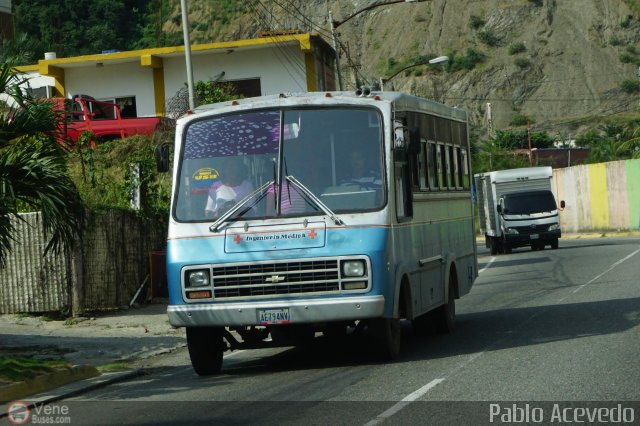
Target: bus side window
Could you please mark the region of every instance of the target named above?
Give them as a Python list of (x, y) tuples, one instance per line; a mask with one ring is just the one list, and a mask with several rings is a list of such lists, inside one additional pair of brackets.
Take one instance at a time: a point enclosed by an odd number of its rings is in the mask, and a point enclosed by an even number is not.
[(441, 144), (436, 144), (437, 159), (438, 181), (438, 187), (441, 189), (447, 189), (447, 180), (446, 159), (446, 155), (445, 146)]
[(436, 149), (436, 145), (434, 141), (429, 141), (427, 145), (427, 166), (428, 182), (430, 190), (438, 190), (437, 179), (437, 175), (438, 171), (436, 163), (437, 156)]
[(470, 188), (470, 179), (469, 172), (468, 157), (466, 149), (462, 148), (460, 151), (461, 156), (460, 165), (460, 170), (462, 186), (465, 190)]
[(428, 189), (428, 182), (427, 177), (428, 173), (427, 156), (428, 145), (426, 140), (422, 139), (420, 141), (420, 151), (418, 160), (419, 172), (419, 188), (424, 191)]

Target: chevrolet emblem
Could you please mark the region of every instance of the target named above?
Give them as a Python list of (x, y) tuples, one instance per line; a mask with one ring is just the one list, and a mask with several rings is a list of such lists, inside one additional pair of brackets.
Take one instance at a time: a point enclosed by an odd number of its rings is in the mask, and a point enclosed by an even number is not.
[(281, 282), (285, 280), (285, 276), (273, 275), (272, 276), (265, 279), (266, 282), (274, 283)]

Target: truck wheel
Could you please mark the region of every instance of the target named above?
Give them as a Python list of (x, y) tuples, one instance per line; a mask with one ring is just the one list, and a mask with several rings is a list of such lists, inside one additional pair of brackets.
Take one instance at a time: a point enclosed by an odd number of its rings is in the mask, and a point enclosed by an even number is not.
[(491, 255), (495, 255), (498, 254), (498, 243), (493, 239), (491, 239), (490, 242), (490, 251)]
[(224, 345), (223, 336), (224, 327), (186, 327), (187, 345), (191, 363), (196, 373), (201, 376), (212, 375), (220, 372), (223, 360)]
[(453, 276), (450, 275), (448, 287), (448, 296), (446, 304), (436, 309), (433, 313), (433, 317), (435, 322), (436, 332), (443, 334), (451, 334), (455, 329), (455, 286)]
[(400, 320), (395, 318), (378, 318), (370, 321), (369, 324), (369, 328), (375, 347), (376, 354), (383, 360), (387, 361), (395, 359), (399, 355), (401, 346), (401, 331)]
[(551, 241), (551, 248), (554, 249), (558, 249), (559, 244), (558, 239), (555, 239)]
[(503, 239), (502, 245), (503, 251), (503, 253), (507, 254), (511, 254), (512, 253), (512, 249), (508, 242), (507, 243), (506, 239)]

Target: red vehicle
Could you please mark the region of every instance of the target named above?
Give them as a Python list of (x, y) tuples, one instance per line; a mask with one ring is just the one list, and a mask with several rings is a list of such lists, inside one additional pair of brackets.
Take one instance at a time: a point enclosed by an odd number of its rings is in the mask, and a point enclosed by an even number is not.
[(161, 117), (145, 117), (123, 118), (119, 107), (116, 103), (96, 100), (90, 96), (80, 95), (72, 99), (62, 98), (52, 98), (59, 109), (64, 111), (65, 116), (64, 125), (64, 131), (73, 142), (77, 142), (78, 138), (82, 132), (90, 130), (101, 140), (123, 139), (128, 136), (135, 135), (149, 135), (155, 132), (161, 123)]

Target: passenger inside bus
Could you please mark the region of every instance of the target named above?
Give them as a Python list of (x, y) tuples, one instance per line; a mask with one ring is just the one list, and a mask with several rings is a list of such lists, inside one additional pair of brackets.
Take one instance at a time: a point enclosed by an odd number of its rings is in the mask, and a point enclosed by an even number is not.
[(205, 216), (208, 218), (214, 218), (218, 217), (231, 208), (236, 203), (241, 200), (254, 191), (254, 187), (247, 177), (246, 168), (242, 162), (234, 159), (228, 159), (225, 164), (220, 174), (220, 179), (216, 180), (209, 190), (209, 194), (205, 208)]
[(365, 154), (363, 149), (355, 147), (349, 154), (349, 163), (348, 172), (341, 181), (341, 185), (352, 185), (357, 184), (366, 188), (371, 188), (373, 189), (381, 187), (381, 177), (379, 171), (380, 166), (378, 165), (377, 169), (371, 164), (367, 155)]

